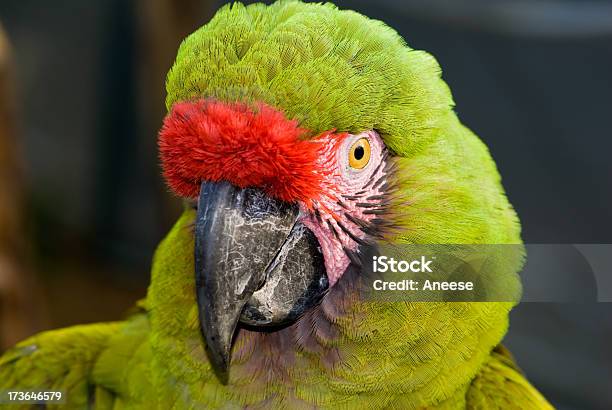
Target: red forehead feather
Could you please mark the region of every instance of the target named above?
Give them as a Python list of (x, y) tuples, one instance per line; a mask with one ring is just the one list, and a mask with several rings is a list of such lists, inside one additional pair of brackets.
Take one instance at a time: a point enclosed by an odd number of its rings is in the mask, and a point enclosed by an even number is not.
[(317, 168), (317, 159), (320, 153), (320, 144), (303, 139), (307, 131), (298, 127), (297, 121), (287, 120), (282, 113), (264, 104), (258, 104), (254, 110), (241, 103), (228, 104), (209, 100), (177, 103), (165, 119), (159, 135), (159, 147), (164, 177), (171, 188), (180, 196), (193, 198), (198, 196), (201, 181), (227, 181), (239, 187), (259, 187), (275, 198), (291, 202), (300, 201), (309, 204), (320, 193), (323, 175)]

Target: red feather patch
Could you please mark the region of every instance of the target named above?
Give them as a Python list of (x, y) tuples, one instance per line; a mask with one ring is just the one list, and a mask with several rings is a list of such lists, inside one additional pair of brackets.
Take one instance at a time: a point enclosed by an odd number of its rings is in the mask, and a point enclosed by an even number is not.
[(290, 202), (300, 201), (308, 206), (321, 192), (323, 175), (317, 168), (317, 160), (320, 153), (321, 144), (305, 139), (308, 131), (299, 127), (297, 121), (289, 120), (280, 112), (264, 104), (257, 104), (254, 109), (242, 103), (229, 104), (211, 100), (176, 103), (165, 119), (159, 135), (159, 147), (164, 177), (171, 188), (180, 196), (193, 198), (198, 196), (201, 181), (227, 181), (239, 187), (259, 187), (275, 198)]

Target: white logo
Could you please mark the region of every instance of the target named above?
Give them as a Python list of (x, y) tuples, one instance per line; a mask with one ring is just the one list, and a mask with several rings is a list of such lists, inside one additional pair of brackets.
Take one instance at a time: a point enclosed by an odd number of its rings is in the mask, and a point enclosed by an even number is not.
[(418, 259), (410, 261), (401, 260), (397, 261), (392, 257), (390, 258), (386, 256), (373, 256), (373, 272), (377, 272), (381, 273), (390, 272), (432, 272), (431, 268), (429, 266), (432, 262), (432, 260), (428, 260), (425, 256), (421, 256), (420, 260)]

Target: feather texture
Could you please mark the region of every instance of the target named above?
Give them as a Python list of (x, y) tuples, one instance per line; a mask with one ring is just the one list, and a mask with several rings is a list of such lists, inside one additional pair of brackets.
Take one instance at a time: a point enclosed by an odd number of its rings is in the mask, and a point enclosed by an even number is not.
[[(155, 255), (145, 310), (123, 323), (73, 328), (42, 334), (6, 354), (0, 361), (0, 388), (64, 386), (71, 391), (74, 408), (90, 404), (98, 408), (259, 408), (396, 409), (488, 407), (513, 402), (528, 408), (550, 408), (509, 361), (493, 351), (506, 333), (511, 303), (380, 303), (361, 301), (358, 294), (358, 271), (350, 267), (318, 306), (286, 329), (267, 333), (240, 329), (234, 344), (228, 385), (220, 384), (208, 362), (199, 328), (193, 276), (193, 210), (187, 210), (159, 247)], [(499, 174), (485, 145), (456, 118), (449, 89), (440, 77), (440, 69), (434, 58), (424, 52), (410, 49), (396, 32), (381, 22), (327, 4), (307, 4), (295, 1), (280, 1), (270, 6), (232, 4), (221, 9), (214, 18), (184, 41), (167, 79), (168, 110), (186, 101), (209, 99), (227, 103), (266, 104), (282, 112), (286, 118), (314, 135), (330, 129), (353, 133), (376, 129), (394, 156), (393, 192), (385, 206), (393, 215), (394, 229), (385, 230), (384, 240), (393, 243), (521, 244), (519, 222), (501, 187)], [(521, 257), (502, 267), (516, 271), (521, 268)], [(520, 293), (520, 283), (508, 284)]]

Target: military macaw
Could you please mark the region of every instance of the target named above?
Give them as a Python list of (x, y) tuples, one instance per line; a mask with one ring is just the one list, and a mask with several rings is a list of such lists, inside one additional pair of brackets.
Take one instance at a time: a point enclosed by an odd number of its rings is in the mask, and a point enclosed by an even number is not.
[(458, 120), (449, 88), (441, 78), (441, 69), (431, 54), (411, 49), (395, 31), (383, 23), (330, 4), (279, 1), (271, 5), (234, 3), (219, 10), (212, 20), (185, 39), (167, 79), (167, 114), (158, 137), (163, 174), (172, 192), (185, 199), (186, 210), (155, 252), (150, 289), (135, 313), (123, 321), (79, 326), (39, 333), (5, 353), (0, 360), (0, 390), (59, 390), (70, 408), (147, 409), (353, 409), (496, 408), (543, 409), (553, 408), (529, 382), (500, 343), (507, 330), (511, 302), (366, 302), (358, 295), (359, 255), (375, 243), (418, 244), (520, 244), (520, 223), (502, 188), (498, 171), (484, 143)]

